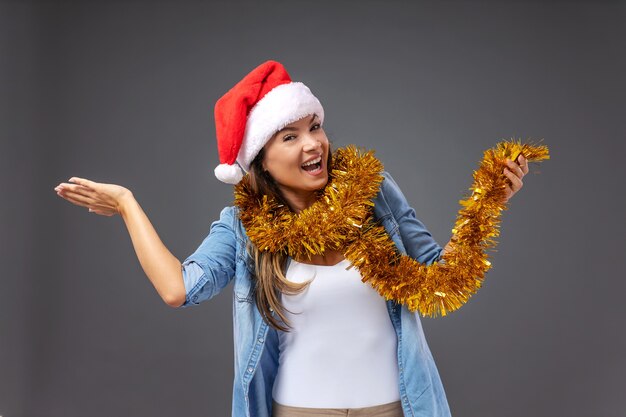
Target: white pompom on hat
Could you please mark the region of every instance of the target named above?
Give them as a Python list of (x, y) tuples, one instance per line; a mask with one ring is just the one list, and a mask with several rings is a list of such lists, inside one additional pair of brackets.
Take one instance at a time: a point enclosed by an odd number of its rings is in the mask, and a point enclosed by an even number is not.
[(248, 171), (251, 163), (262, 148), (275, 133), (289, 124), (315, 113), (323, 125), (324, 111), (320, 102), (303, 83), (292, 81), (282, 64), (275, 61), (267, 61), (253, 70), (218, 100), (215, 106), (215, 122), (220, 164), (215, 169), (215, 175), (220, 181), (231, 184), (239, 183), (244, 174), (243, 170)]

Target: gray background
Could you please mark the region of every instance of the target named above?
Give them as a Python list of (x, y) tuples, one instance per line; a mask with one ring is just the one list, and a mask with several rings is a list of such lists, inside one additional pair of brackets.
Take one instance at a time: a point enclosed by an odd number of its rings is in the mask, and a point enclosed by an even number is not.
[(232, 384), (232, 287), (195, 309), (173, 310), (161, 301), (140, 268), (121, 218), (96, 216), (57, 197), (52, 187), (74, 175), (130, 187), (169, 249), (181, 260), (194, 251), (223, 207), (232, 203), (232, 189), (212, 177), (217, 160), (212, 111), (214, 102), (253, 67), (270, 58), (283, 62), (295, 80), (304, 81), (323, 102), (327, 116), (325, 127), (335, 146), (353, 143), (374, 149), (398, 182), (421, 219), (441, 244), (446, 244), (462, 196), (484, 151), (502, 138), (545, 139), (553, 159), (535, 168), (503, 216), (499, 247), (483, 289), (463, 308), (444, 319), (422, 320), (455, 416), (626, 416), (625, 255), (625, 178), (626, 8), (624, 2), (323, 2), (11, 2), (0, 3), (1, 98), (0, 149), (2, 275), (0, 283), (0, 415), (5, 416), (229, 416)]

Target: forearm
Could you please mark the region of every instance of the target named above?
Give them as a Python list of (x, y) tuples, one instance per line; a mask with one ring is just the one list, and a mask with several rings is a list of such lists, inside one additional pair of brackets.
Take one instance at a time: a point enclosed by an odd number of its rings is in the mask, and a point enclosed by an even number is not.
[(129, 194), (122, 202), (120, 208), (120, 214), (126, 225), (139, 261), (145, 273), (163, 300), (172, 307), (180, 306), (184, 302), (186, 293), (183, 281), (181, 262), (165, 247), (150, 221), (133, 195)]

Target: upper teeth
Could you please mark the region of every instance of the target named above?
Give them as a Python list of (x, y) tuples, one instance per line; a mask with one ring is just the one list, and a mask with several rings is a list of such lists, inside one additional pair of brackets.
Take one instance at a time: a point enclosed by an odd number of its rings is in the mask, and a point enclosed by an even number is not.
[(321, 157), (319, 157), (311, 161), (305, 163), (301, 166), (307, 166), (321, 162)]

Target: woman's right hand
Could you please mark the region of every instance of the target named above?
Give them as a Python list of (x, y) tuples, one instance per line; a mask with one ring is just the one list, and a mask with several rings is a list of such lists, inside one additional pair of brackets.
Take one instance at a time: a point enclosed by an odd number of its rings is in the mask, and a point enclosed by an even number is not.
[(71, 177), (68, 183), (61, 183), (54, 189), (59, 196), (76, 205), (89, 208), (90, 212), (106, 216), (111, 216), (122, 213), (124, 202), (128, 199), (133, 197), (131, 191), (124, 187), (118, 185), (112, 184), (99, 183), (85, 179), (76, 177)]

